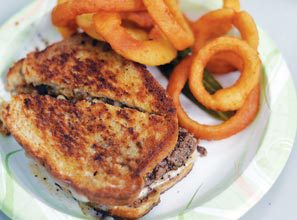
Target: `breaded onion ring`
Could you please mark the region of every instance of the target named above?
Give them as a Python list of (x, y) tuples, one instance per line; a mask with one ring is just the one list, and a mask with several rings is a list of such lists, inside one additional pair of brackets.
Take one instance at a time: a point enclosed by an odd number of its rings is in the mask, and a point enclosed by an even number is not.
[[(259, 82), (261, 62), (259, 57), (257, 51), (250, 47), (245, 41), (232, 37), (221, 37), (212, 41), (205, 46), (194, 56), (189, 78), (189, 85), (192, 92), (196, 99), (206, 107), (212, 110), (221, 111), (233, 111), (242, 107), (248, 95), (251, 91)], [(209, 60), (216, 54), (222, 52), (230, 52), (237, 55), (242, 61), (243, 66), (240, 77), (234, 85), (218, 91), (212, 95), (208, 93), (203, 84), (203, 76), (205, 67)]]
[[(75, 22), (71, 21), (73, 22), (69, 22), (68, 26), (62, 27), (56, 26), (56, 27), (58, 31), (62, 36), (65, 40), (66, 39), (70, 37), (77, 32), (77, 28), (75, 24)], [(68, 0), (58, 0), (58, 4), (61, 4), (67, 1)]]
[(96, 31), (108, 42), (115, 51), (126, 58), (146, 65), (155, 66), (165, 64), (170, 62), (176, 57), (177, 53), (176, 49), (166, 40), (162, 38), (158, 39), (148, 40), (142, 41), (134, 39), (127, 31), (125, 27), (122, 26), (122, 20), (119, 14), (115, 13), (101, 12), (96, 14), (93, 18), (94, 23)]
[(188, 23), (180, 9), (178, 4), (176, 0), (160, 0), (156, 1), (146, 0), (142, 0), (152, 18), (171, 43), (173, 44), (175, 48), (179, 50), (183, 50), (190, 47), (194, 44), (194, 36), (192, 31)]

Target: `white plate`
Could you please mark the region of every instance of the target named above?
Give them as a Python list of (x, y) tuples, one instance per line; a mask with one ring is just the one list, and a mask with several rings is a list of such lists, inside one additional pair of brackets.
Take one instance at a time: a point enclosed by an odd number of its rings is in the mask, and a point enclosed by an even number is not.
[[(161, 203), (150, 212), (144, 219), (159, 219), (163, 218), (174, 219), (237, 219), (255, 204), (270, 188), (284, 167), (292, 148), (296, 127), (297, 117), (295, 113), (297, 106), (296, 95), (289, 71), (281, 55), (266, 34), (260, 30), (260, 53), (263, 63), (262, 91), (260, 112), (252, 125), (237, 135), (223, 141), (201, 142), (208, 150), (208, 156), (198, 160), (191, 173), (174, 187), (161, 196)], [(0, 163), (0, 207), (11, 219), (68, 219), (85, 218), (74, 200), (66, 197), (54, 187), (50, 187), (50, 181), (41, 181), (32, 174), (32, 163), (25, 156), (23, 151), (12, 137), (6, 138), (0, 136), (0, 151), (2, 159)], [(4, 89), (4, 80), (6, 72), (13, 62), (23, 57), (32, 50), (44, 48), (47, 42), (52, 43), (61, 39), (51, 24), (49, 13), (55, 1), (47, 0), (39, 0), (31, 4), (6, 23), (0, 30), (0, 49), (2, 81), (0, 83), (0, 96), (5, 99), (9, 99), (9, 95)], [(185, 12), (196, 17), (205, 12), (207, 8), (219, 8), (218, 1), (208, 1), (201, 5), (193, 0), (182, 1)], [(181, 97), (182, 103), (191, 116), (202, 122), (209, 123), (218, 123), (201, 110), (200, 110), (185, 97)], [(149, 69), (164, 87), (167, 83), (166, 79), (154, 68)], [(227, 77), (219, 78), (223, 85), (229, 85), (236, 77), (236, 73)], [(38, 173), (42, 178), (46, 174)]]

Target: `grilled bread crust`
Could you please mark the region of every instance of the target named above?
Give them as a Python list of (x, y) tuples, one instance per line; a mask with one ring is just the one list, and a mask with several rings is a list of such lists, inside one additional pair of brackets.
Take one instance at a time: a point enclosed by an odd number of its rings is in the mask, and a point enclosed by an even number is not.
[(157, 164), (168, 155), (167, 151), (176, 143), (171, 141), (176, 124), (169, 121), (163, 115), (150, 114), (127, 108), (116, 107), (102, 102), (95, 103), (84, 100), (73, 103), (48, 96), (24, 94), (13, 97), (11, 103), (2, 109), (2, 117), (9, 130), (30, 156), (46, 167), (50, 174), (55, 178), (68, 184), (77, 192), (85, 196), (92, 202), (109, 205), (127, 205), (136, 200), (140, 191), (143, 187), (143, 178), (145, 174), (151, 171), (150, 167)]

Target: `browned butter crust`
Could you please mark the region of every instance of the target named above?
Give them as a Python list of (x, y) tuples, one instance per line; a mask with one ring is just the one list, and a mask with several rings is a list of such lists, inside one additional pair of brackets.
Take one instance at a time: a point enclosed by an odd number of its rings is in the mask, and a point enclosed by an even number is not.
[[(105, 44), (94, 41), (82, 33), (69, 39), (55, 44), (42, 51), (29, 54), (27, 58), (17, 64), (17, 68), (12, 68), (8, 75), (8, 87), (9, 91), (18, 93), (12, 99), (11, 103), (3, 110), (3, 119), (9, 130), (16, 139), (32, 157), (47, 168), (50, 174), (61, 181), (67, 183), (78, 192), (86, 196), (91, 202), (108, 205), (128, 205), (135, 201), (144, 184), (144, 177), (154, 169), (174, 148), (177, 141), (178, 129), (176, 111), (171, 100), (163, 89), (144, 66), (128, 61), (111, 51)], [(51, 87), (57, 93), (52, 96), (33, 94), (29, 88), (44, 85)], [(114, 106), (104, 102), (85, 99), (86, 97), (97, 98), (106, 98), (124, 103), (124, 106)], [(57, 99), (57, 95), (63, 95), (67, 100)], [(84, 97), (73, 102), (72, 98)], [(21, 79), (13, 76), (17, 73)]]

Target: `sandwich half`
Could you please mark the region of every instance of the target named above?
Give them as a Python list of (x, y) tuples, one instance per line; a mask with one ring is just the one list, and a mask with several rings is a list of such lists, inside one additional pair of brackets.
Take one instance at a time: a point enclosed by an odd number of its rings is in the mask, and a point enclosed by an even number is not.
[(68, 188), (80, 203), (91, 207), (97, 211), (102, 211), (111, 215), (126, 218), (138, 218), (144, 215), (159, 202), (160, 194), (184, 177), (190, 171), (199, 152), (204, 155), (206, 151), (198, 146), (198, 141), (184, 129), (178, 128), (177, 116), (173, 103), (164, 90), (147, 70), (144, 66), (131, 62), (114, 53), (107, 44), (92, 39), (83, 34), (79, 34), (53, 45), (40, 52), (31, 53), (24, 59), (16, 63), (10, 70), (7, 76), (7, 89), (12, 95), (12, 100), (1, 108), (1, 119), (8, 130), (25, 150), (27, 154), (39, 164), (45, 167), (51, 176), (60, 184)]

